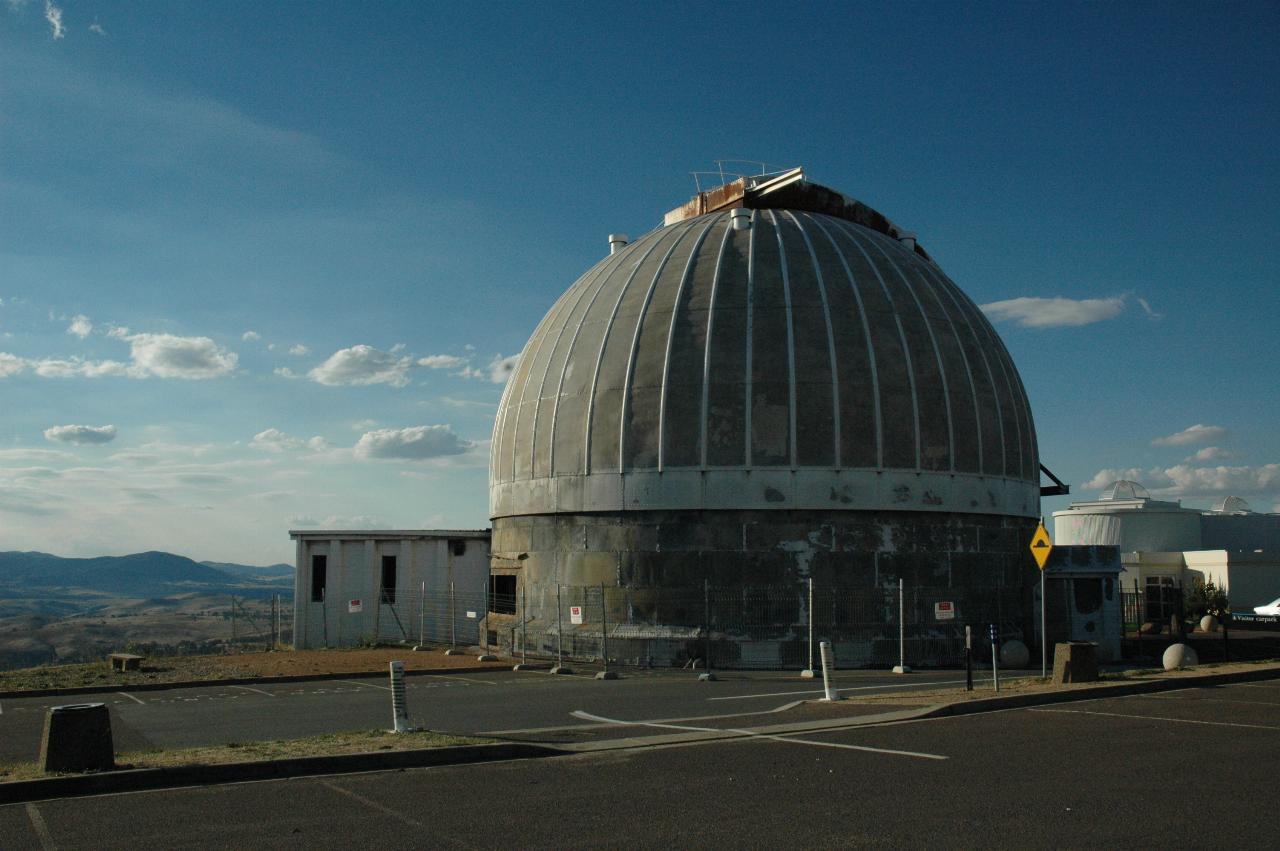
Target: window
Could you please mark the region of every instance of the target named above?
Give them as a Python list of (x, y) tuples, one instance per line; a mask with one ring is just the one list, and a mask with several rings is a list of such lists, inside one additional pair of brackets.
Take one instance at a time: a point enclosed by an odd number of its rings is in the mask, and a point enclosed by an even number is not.
[(311, 566), (311, 602), (324, 602), (326, 593), (327, 571), (327, 555), (313, 555)]
[(1174, 578), (1170, 576), (1147, 576), (1146, 581), (1145, 598), (1146, 620), (1158, 623), (1167, 622), (1180, 608), (1181, 589), (1175, 586)]
[(516, 614), (517, 579), (516, 575), (490, 575), (489, 611), (498, 614)]
[(381, 603), (394, 604), (396, 600), (397, 557), (393, 556), (381, 556)]
[(467, 547), (465, 540), (451, 540), (449, 544), (451, 551), (454, 556), (462, 556), (465, 554)]

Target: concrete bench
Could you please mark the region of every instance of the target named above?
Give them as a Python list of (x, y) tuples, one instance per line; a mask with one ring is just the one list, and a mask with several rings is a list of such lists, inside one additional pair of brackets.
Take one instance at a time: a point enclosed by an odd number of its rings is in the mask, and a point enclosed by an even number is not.
[(124, 653), (113, 653), (109, 655), (108, 659), (113, 670), (121, 672), (130, 671), (138, 671), (143, 657), (139, 655)]

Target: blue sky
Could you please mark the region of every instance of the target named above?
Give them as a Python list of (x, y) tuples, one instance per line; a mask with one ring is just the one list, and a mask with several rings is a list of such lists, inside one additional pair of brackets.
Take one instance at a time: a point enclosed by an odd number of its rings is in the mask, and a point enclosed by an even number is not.
[(734, 156), (790, 167), (869, 203), (912, 230), (953, 279), (988, 311), (1018, 364), (1033, 404), (1044, 462), (1086, 497), (1120, 474), (1192, 506), (1237, 493), (1259, 510), (1280, 510), (1279, 264), (1272, 244), (1280, 230), (1280, 9), (1274, 4), (695, 4), (191, 3), (0, 0), (0, 547), (85, 555), (164, 549), (202, 558), (260, 563), (292, 559), (286, 529), (298, 526), (485, 527), (488, 439), (507, 364), (556, 297), (607, 251), (607, 232), (645, 233), (695, 190), (690, 172)]

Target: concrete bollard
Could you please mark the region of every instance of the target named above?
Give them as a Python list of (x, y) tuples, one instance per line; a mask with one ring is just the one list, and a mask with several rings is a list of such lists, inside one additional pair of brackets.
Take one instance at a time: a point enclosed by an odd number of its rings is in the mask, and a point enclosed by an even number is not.
[(1179, 643), (1168, 646), (1162, 657), (1162, 665), (1165, 671), (1173, 671), (1198, 665), (1198, 656), (1195, 650), (1187, 644)]
[(407, 699), (404, 678), (404, 661), (390, 661), (390, 678), (392, 694), (393, 724), (392, 732), (397, 733), (411, 732), (407, 710)]
[(822, 666), (824, 689), (824, 701), (837, 701), (841, 699), (831, 681), (831, 677), (834, 670), (834, 655), (829, 641), (823, 641), (820, 645), (820, 654)]
[(46, 717), (39, 761), (44, 771), (100, 771), (114, 768), (114, 752), (109, 713), (105, 704), (101, 703), (52, 706)]
[(1053, 682), (1060, 684), (1079, 682), (1092, 682), (1098, 680), (1096, 647), (1092, 642), (1073, 641), (1055, 644)]

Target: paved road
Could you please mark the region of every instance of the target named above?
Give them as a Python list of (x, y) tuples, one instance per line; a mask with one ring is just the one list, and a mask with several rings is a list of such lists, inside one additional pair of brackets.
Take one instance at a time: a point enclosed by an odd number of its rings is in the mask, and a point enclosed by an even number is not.
[[(543, 741), (572, 741), (583, 737), (557, 728), (581, 726), (580, 734), (601, 735), (603, 731), (571, 715), (576, 709), (607, 717), (681, 718), (766, 712), (795, 701), (821, 696), (821, 683), (788, 674), (724, 674), (718, 683), (699, 682), (691, 672), (642, 672), (609, 682), (581, 676), (551, 676), (543, 672), (492, 671), (467, 675), (417, 675), (406, 678), (411, 723), (437, 731), (459, 733), (529, 730), (544, 731), (523, 737)], [(342, 731), (391, 726), (390, 691), (384, 678), (208, 687), (0, 700), (0, 761), (36, 760), (45, 716), (50, 706), (95, 701), (108, 703), (116, 752), (292, 738)], [(841, 671), (836, 684), (851, 691), (916, 690), (931, 684), (963, 682), (963, 672), (942, 671), (901, 677), (879, 671)]]
[(830, 732), (587, 754), (567, 758), (276, 781), (0, 806), (0, 833), (7, 847), (152, 849), (188, 847), (410, 848), (579, 847), (1016, 847), (1020, 848), (1179, 847), (1274, 847), (1274, 767), (1280, 755), (1280, 682), (1272, 681)]

